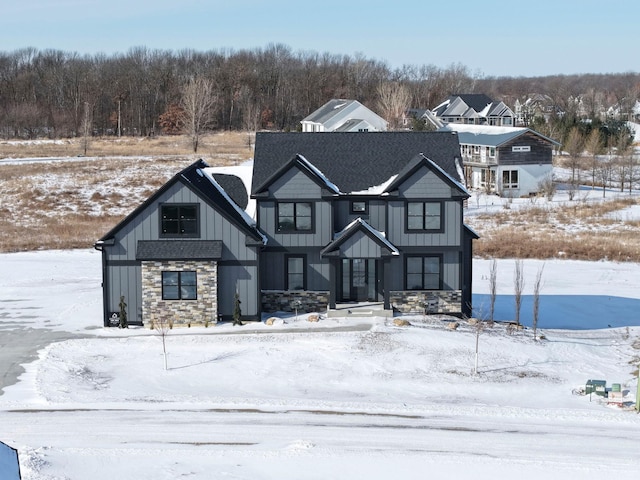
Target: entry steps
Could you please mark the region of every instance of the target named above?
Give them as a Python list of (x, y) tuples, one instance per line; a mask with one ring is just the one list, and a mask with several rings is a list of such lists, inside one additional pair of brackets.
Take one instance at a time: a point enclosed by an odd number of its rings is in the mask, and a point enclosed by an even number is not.
[(353, 317), (384, 317), (389, 318), (393, 317), (393, 309), (385, 310), (383, 303), (362, 302), (360, 303), (345, 303), (337, 304), (335, 309), (328, 309), (327, 314), (327, 318), (335, 318), (342, 317), (346, 318)]

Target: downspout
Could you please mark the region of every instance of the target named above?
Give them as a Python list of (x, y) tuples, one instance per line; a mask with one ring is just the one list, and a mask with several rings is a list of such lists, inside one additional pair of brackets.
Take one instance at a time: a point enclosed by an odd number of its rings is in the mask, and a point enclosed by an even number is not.
[(94, 248), (102, 253), (102, 283), (103, 309), (103, 324), (105, 328), (110, 326), (108, 314), (108, 285), (107, 254), (106, 250), (103, 249), (103, 242), (99, 241), (94, 244)]

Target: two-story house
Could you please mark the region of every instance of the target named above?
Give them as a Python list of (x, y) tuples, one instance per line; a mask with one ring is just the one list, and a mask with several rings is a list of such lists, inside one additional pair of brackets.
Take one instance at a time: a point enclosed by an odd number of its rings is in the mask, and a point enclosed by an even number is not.
[(449, 96), (446, 100), (431, 110), (433, 115), (444, 124), (452, 123), (463, 124), (501, 126), (514, 126), (515, 122), (515, 116), (512, 110), (505, 104), (501, 101), (494, 101), (485, 94), (459, 94)]
[(388, 128), (388, 122), (377, 114), (356, 100), (342, 99), (332, 99), (306, 117), (301, 122), (302, 132), (373, 132), (386, 131)]
[(105, 325), (111, 324), (122, 296), (127, 301), (130, 323), (149, 324), (159, 315), (172, 315), (174, 324), (199, 324), (232, 317), (235, 293), (240, 296), (244, 319), (258, 320), (265, 311), (292, 310), (293, 304), (304, 311), (331, 311), (346, 303), (375, 302), (386, 311), (471, 314), (471, 276), (472, 240), (478, 237), (463, 223), (463, 202), (469, 195), (459, 180), (462, 170), (457, 136), (448, 132), (383, 132), (364, 135), (356, 133), (307, 134), (301, 133), (258, 133), (250, 194), (255, 204), (256, 219), (251, 219), (239, 205), (244, 199), (227, 193), (213, 170), (200, 161), (182, 171), (95, 244), (103, 253), (104, 304)]
[(419, 311), (425, 301), (432, 303), (434, 311), (469, 314), (471, 303), (471, 240), (476, 235), (463, 224), (463, 201), (469, 196), (460, 181), (461, 166), (459, 146), (456, 134), (429, 132), (386, 132), (363, 135), (344, 133), (320, 134), (259, 134), (256, 141), (252, 194), (257, 203), (257, 224), (269, 240), (261, 254), (261, 287), (266, 291), (264, 305), (276, 310), (279, 302), (289, 302), (292, 290), (298, 298), (321, 309), (327, 301), (330, 309), (340, 303), (365, 301), (382, 302), (386, 310)]
[(482, 189), (488, 192), (510, 197), (521, 197), (539, 193), (544, 184), (551, 179), (553, 170), (553, 148), (560, 146), (559, 142), (546, 137), (531, 129), (518, 127), (493, 127), (482, 125), (449, 124), (438, 130), (457, 133), (460, 145), (465, 175), (465, 184), (470, 188)]

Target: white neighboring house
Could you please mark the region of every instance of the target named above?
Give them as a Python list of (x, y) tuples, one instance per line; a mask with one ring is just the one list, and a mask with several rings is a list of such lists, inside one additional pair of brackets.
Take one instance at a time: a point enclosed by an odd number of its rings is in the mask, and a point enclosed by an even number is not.
[(332, 99), (305, 118), (301, 122), (303, 132), (332, 132), (336, 131), (343, 132), (370, 132), (387, 131), (388, 127), (388, 122), (356, 100), (338, 99)]
[(504, 196), (513, 197), (521, 197), (535, 194), (540, 191), (542, 183), (551, 178), (553, 167), (552, 163), (553, 149), (561, 144), (530, 129), (521, 127), (500, 127), (481, 125), (447, 124), (438, 130), (455, 132), (458, 136), (463, 163), (466, 187), (481, 189)]

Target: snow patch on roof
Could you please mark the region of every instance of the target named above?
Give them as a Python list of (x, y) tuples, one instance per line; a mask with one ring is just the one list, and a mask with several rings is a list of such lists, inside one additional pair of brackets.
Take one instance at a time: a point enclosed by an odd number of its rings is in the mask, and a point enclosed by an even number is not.
[(358, 191), (350, 192), (351, 195), (380, 195), (384, 194), (387, 188), (397, 177), (397, 175), (393, 175), (386, 181), (382, 184), (370, 187), (366, 190), (362, 190)]
[(450, 123), (443, 126), (441, 130), (445, 130), (469, 133), (477, 135), (486, 134), (494, 135), (501, 134), (510, 134), (527, 131), (529, 129), (525, 127), (515, 127), (497, 126), (483, 125), (461, 124)]

